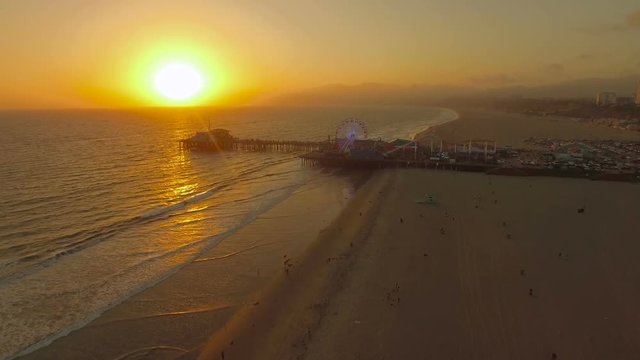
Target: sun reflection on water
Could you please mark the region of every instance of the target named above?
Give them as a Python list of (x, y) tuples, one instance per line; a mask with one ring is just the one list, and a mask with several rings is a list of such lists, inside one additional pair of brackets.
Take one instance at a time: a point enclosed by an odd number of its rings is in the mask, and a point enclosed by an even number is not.
[(180, 184), (181, 182), (185, 182), (182, 179), (180, 183), (169, 184), (175, 196), (180, 197), (182, 197), (190, 195), (194, 193), (198, 188), (198, 183), (192, 183)]

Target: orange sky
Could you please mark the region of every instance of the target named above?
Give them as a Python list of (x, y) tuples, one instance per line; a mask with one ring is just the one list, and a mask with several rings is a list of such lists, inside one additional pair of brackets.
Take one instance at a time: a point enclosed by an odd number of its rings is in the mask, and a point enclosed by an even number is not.
[(281, 0), (193, 1), (3, 0), (0, 4), (0, 74), (0, 108), (85, 107), (105, 107), (169, 105), (152, 89), (153, 72), (164, 63), (177, 60), (191, 62), (202, 71), (206, 79), (206, 91), (193, 103), (207, 105), (243, 104), (259, 96), (333, 83), (380, 82), (398, 84), (445, 84), (491, 86), (539, 84), (591, 76), (610, 77), (640, 73), (640, 5), (635, 1), (616, 0), (587, 3), (582, 0), (540, 0), (536, 2), (520, 0), (440, 0), (388, 1), (380, 0), (328, 1)]

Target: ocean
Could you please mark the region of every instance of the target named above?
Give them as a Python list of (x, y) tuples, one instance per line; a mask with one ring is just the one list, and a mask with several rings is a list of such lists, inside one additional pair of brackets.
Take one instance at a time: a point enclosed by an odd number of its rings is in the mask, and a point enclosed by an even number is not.
[[(208, 128), (224, 128), (240, 138), (319, 140), (336, 135), (336, 128), (347, 118), (358, 118), (366, 125), (369, 138), (388, 140), (409, 138), (428, 127), (456, 119), (457, 114), (451, 110), (425, 107), (247, 107), (210, 109), (152, 109), (121, 111), (96, 110), (0, 112), (0, 358), (12, 357), (80, 326), (121, 301), (167, 277), (205, 252), (217, 246), (265, 212), (290, 197), (298, 188), (312, 183), (321, 186), (333, 173), (316, 168), (302, 166), (297, 153), (190, 152), (179, 148), (177, 140)], [(235, 245), (225, 243), (232, 251)]]

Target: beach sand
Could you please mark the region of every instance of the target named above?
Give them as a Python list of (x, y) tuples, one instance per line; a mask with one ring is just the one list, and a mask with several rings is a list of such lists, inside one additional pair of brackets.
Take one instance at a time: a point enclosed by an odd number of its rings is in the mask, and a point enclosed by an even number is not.
[[(636, 214), (640, 213), (640, 189), (635, 185), (561, 179), (490, 177), (485, 175), (409, 170), (398, 173), (390, 192), (383, 201), (376, 225), (345, 282), (344, 290), (332, 301), (322, 325), (314, 335), (305, 359), (353, 358), (361, 359), (546, 359), (554, 352), (562, 359), (636, 359), (640, 349), (640, 315), (637, 311), (640, 289), (637, 285), (640, 271), (634, 256), (640, 248)], [(420, 205), (412, 202), (427, 192), (437, 194), (438, 205)], [(576, 212), (584, 206), (585, 213)]]
[(329, 227), (325, 229), (299, 260), (295, 262), (288, 272), (284, 273), (259, 297), (259, 301), (241, 311), (220, 331), (212, 336), (200, 358), (205, 359), (229, 358), (238, 359), (281, 359), (296, 358), (304, 354), (313, 334), (327, 315), (327, 308), (333, 296), (340, 292), (344, 285), (345, 278), (351, 271), (360, 248), (368, 241), (370, 231), (377, 217), (380, 197), (384, 195), (390, 185), (390, 172), (379, 172), (360, 189), (355, 197)]
[[(637, 359), (640, 352), (640, 290), (639, 241), (640, 187), (636, 184), (538, 177), (504, 177), (469, 173), (412, 169), (378, 171), (357, 192), (337, 218), (318, 223), (318, 214), (309, 214), (296, 223), (286, 238), (306, 237), (301, 242), (284, 241), (275, 247), (267, 246), (260, 253), (224, 258), (227, 250), (221, 245), (205, 256), (223, 259), (193, 263), (160, 284), (137, 295), (87, 326), (26, 358), (114, 358), (135, 349), (160, 345), (179, 347), (189, 352), (165, 352), (166, 358), (207, 359), (551, 359), (554, 352), (558, 359)], [(494, 138), (504, 144), (518, 145), (528, 136), (588, 138), (635, 138), (637, 134), (576, 123), (471, 110), (461, 111), (462, 119), (429, 130), (443, 137)], [(235, 241), (246, 241), (249, 249), (263, 232), (274, 230), (257, 223), (234, 235)], [(232, 278), (208, 276), (228, 271), (230, 265), (247, 270)], [(428, 193), (436, 194), (437, 204), (417, 204)], [(322, 230), (316, 239), (307, 230), (312, 225)], [(321, 196), (313, 193), (302, 202)], [(256, 274), (257, 266), (264, 269), (263, 275)]]
[[(640, 188), (635, 184), (537, 177), (504, 177), (469, 173), (408, 169), (377, 172), (351, 203), (290, 270), (272, 283), (255, 304), (238, 312), (223, 329), (212, 336), (199, 359), (552, 359), (555, 353), (558, 359), (636, 359), (640, 351), (640, 313), (636, 312), (640, 297), (638, 255), (640, 234), (637, 217), (640, 212)], [(528, 118), (516, 126), (504, 122), (518, 121), (509, 114), (464, 111), (462, 119), (430, 130), (466, 138), (491, 137), (517, 146), (528, 136), (579, 138), (635, 138), (636, 134), (566, 122), (535, 123), (545, 118)], [(437, 204), (416, 204), (428, 193), (435, 194)], [(198, 356), (194, 351), (184, 359)], [(479, 125), (486, 133), (475, 130)]]
[(596, 140), (601, 139), (629, 140), (640, 141), (640, 132), (603, 127), (598, 127), (565, 117), (549, 116), (545, 117), (533, 116), (495, 111), (475, 109), (461, 109), (457, 111), (460, 116), (457, 120), (434, 127), (425, 132), (417, 135), (417, 139), (427, 143), (427, 136), (433, 135), (445, 141), (454, 142), (460, 142), (471, 139), (484, 139), (495, 140), (498, 146), (510, 145), (516, 147), (527, 147), (522, 141), (528, 137), (542, 138), (579, 139), (585, 140), (590, 139)]
[(370, 175), (366, 172), (338, 175), (323, 180), (312, 181), (298, 189), (293, 195), (266, 212), (204, 254), (163, 281), (142, 291), (110, 309), (83, 327), (20, 359), (116, 359), (128, 354), (131, 359), (144, 354), (150, 359), (169, 359), (188, 351), (198, 351), (212, 333), (219, 329), (240, 309), (255, 302), (254, 295), (283, 273), (283, 262), (288, 258), (296, 260), (315, 239), (320, 231), (328, 226), (353, 194), (356, 188)]
[[(640, 209), (640, 190), (637, 185), (566, 179), (500, 177), (477, 174), (416, 170), (389, 170), (376, 175), (349, 212), (344, 212), (313, 246), (304, 260), (266, 294), (263, 301), (232, 321), (211, 340), (201, 359), (237, 359), (550, 359), (554, 352), (561, 359), (635, 359), (640, 350), (640, 313), (636, 312), (640, 297), (638, 255), (640, 232), (636, 220)], [(413, 203), (428, 193), (436, 194), (438, 201), (435, 205)]]

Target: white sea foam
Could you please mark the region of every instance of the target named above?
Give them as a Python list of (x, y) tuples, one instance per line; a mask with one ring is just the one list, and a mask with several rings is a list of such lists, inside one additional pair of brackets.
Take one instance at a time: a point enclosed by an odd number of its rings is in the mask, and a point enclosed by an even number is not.
[(182, 201), (169, 205), (157, 207), (145, 212), (138, 217), (142, 219), (147, 219), (154, 218), (158, 216), (174, 211), (178, 210), (183, 209), (188, 205), (193, 204), (208, 198), (225, 187), (215, 187), (188, 198)]

